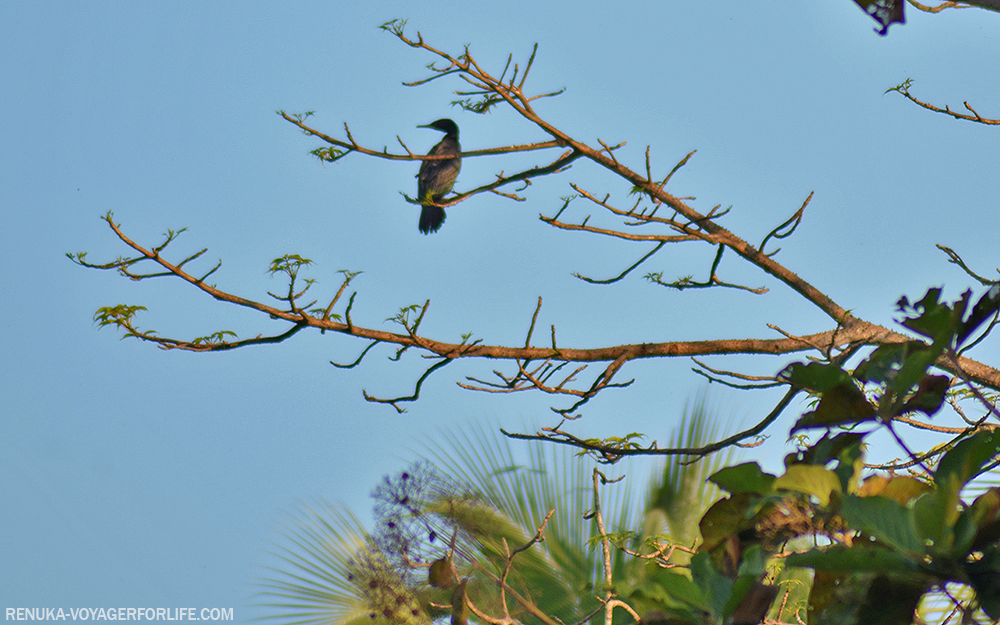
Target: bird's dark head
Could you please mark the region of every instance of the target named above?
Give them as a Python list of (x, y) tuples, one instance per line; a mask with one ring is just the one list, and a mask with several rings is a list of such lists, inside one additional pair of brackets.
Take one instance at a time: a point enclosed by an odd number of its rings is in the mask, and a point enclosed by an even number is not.
[(457, 138), (459, 131), (457, 124), (452, 120), (447, 118), (443, 118), (426, 125), (417, 126), (423, 128), (432, 128), (453, 136)]

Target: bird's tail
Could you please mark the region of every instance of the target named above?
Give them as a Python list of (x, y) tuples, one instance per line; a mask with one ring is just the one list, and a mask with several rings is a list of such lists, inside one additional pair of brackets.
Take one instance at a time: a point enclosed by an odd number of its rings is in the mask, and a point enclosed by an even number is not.
[(445, 211), (443, 207), (434, 205), (423, 205), (422, 208), (419, 221), (419, 230), (424, 234), (428, 234), (432, 232), (436, 232), (444, 222), (446, 217)]

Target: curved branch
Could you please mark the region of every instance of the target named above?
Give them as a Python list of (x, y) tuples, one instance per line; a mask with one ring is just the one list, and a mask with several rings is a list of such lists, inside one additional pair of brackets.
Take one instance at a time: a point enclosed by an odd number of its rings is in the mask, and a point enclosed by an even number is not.
[(1000, 0), (966, 0), (962, 2), (947, 0), (936, 6), (923, 5), (915, 0), (907, 0), (910, 5), (919, 10), (930, 13), (938, 13), (948, 8), (961, 9), (976, 7), (982, 9), (996, 12), (1000, 12)]
[(632, 444), (610, 444), (592, 439), (582, 439), (561, 430), (558, 426), (554, 428), (542, 428), (542, 433), (532, 435), (526, 434), (510, 433), (503, 429), (499, 430), (507, 437), (520, 440), (538, 440), (571, 446), (593, 453), (606, 463), (613, 463), (625, 456), (668, 456), (673, 455), (696, 456), (704, 456), (736, 444), (751, 437), (758, 435), (777, 419), (794, 397), (802, 390), (792, 386), (771, 412), (753, 427), (714, 443), (698, 447), (686, 448), (659, 448), (654, 440), (648, 447), (642, 447)]
[(921, 107), (934, 112), (945, 114), (957, 119), (975, 122), (987, 125), (1000, 125), (1000, 119), (992, 119), (983, 117), (966, 101), (962, 103), (971, 114), (960, 113), (952, 110), (946, 105), (943, 109), (934, 105), (921, 101), (910, 94), (909, 87), (912, 86), (912, 80), (908, 79), (900, 85), (887, 89), (885, 93), (896, 92), (902, 95), (907, 99)]
[[(143, 247), (127, 237), (109, 214), (102, 217), (120, 239), (139, 254), (140, 258), (120, 261), (133, 264), (140, 261), (155, 262), (171, 274), (217, 300), (258, 311), (273, 319), (286, 321), (296, 326), (295, 333), (305, 327), (397, 345), (402, 350), (413, 347), (443, 358), (468, 357), (523, 361), (535, 360), (579, 363), (598, 362), (622, 363), (637, 359), (735, 354), (787, 354), (822, 348), (827, 354), (830, 350), (908, 342), (910, 337), (875, 324), (852, 317), (835, 329), (808, 335), (763, 339), (759, 338), (682, 341), (615, 345), (593, 348), (555, 347), (522, 347), (436, 340), (417, 335), (413, 327), (403, 334), (359, 326), (348, 318), (341, 322), (328, 316), (325, 310), (312, 314), (302, 310), (285, 310), (232, 294), (207, 284), (166, 260), (158, 253)], [(956, 359), (942, 358), (935, 364), (941, 369), (995, 390), (1000, 390), (1000, 370), (963, 356)], [(163, 338), (150, 333), (140, 333), (136, 338), (156, 343), (165, 348), (200, 352), (228, 350), (259, 342), (279, 342), (292, 335), (288, 333), (264, 339), (260, 338), (237, 343), (220, 342), (208, 343)], [(89, 268), (118, 269), (118, 262), (101, 265), (85, 263)]]
[(368, 402), (389, 404), (396, 409), (399, 414), (404, 413), (405, 409), (400, 407), (397, 403), (404, 402), (413, 402), (419, 399), (420, 390), (424, 381), (435, 371), (453, 362), (453, 359), (447, 358), (434, 364), (425, 371), (416, 382), (413, 394), (406, 396), (389, 399), (384, 399), (369, 395), (366, 391), (362, 391), (364, 397)]

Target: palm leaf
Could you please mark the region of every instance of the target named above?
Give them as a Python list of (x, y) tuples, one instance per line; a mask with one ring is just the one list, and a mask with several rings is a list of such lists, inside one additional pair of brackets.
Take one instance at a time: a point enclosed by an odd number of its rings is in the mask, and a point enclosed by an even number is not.
[[(594, 506), (593, 464), (567, 448), (536, 442), (513, 447), (510, 440), (478, 423), (463, 431), (450, 431), (424, 446), (425, 460), (449, 487), (433, 493), (410, 517), (433, 516), (441, 521), (429, 531), (416, 561), (404, 556), (407, 566), (445, 556), (452, 545), (456, 547), (455, 564), (462, 567), (468, 599), (491, 614), (503, 614), (494, 582), (504, 566), (506, 551), (528, 544), (550, 511), (554, 511), (544, 530), (544, 542), (516, 555), (507, 584), (546, 614), (571, 623), (601, 606), (595, 596), (604, 593), (604, 573), (596, 522), (584, 516)], [(386, 555), (386, 544), (369, 534), (352, 514), (326, 503), (318, 511), (305, 506), (282, 533), (286, 543), (276, 554), (285, 566), (270, 569), (277, 575), (262, 582), (266, 605), (279, 611), (275, 616), (291, 624), (425, 623), (446, 613), (432, 607), (429, 599), (447, 606), (451, 592), (429, 587), (423, 577), (414, 578), (400, 568), (400, 560)], [(697, 535), (697, 521), (716, 494), (706, 480), (729, 456), (689, 463), (675, 456), (654, 474), (645, 498), (635, 496), (635, 482), (603, 486), (598, 491), (607, 532), (631, 531), (637, 542), (660, 533), (689, 546)], [(702, 397), (684, 416), (671, 446), (698, 446), (717, 436)], [(612, 563), (615, 587), (621, 597), (646, 579), (648, 564), (614, 549)], [(536, 620), (508, 598), (511, 615), (527, 623)], [(460, 532), (461, 546), (444, 535)], [(602, 469), (618, 471), (638, 465), (623, 462), (620, 467)], [(386, 601), (403, 606), (393, 615)], [(368, 586), (377, 580), (378, 593)]]
[[(263, 579), (259, 584), (266, 589), (259, 594), (272, 599), (258, 605), (280, 610), (261, 619), (279, 619), (291, 625), (329, 623), (344, 625), (386, 625), (402, 623), (431, 623), (423, 611), (413, 614), (419, 603), (393, 576), (392, 568), (374, 546), (371, 537), (353, 514), (325, 502), (318, 510), (305, 506), (286, 522), (280, 533), (289, 545), (276, 545), (277, 551), (272, 553), (287, 565), (283, 568), (267, 567), (277, 576)], [(394, 609), (399, 608), (409, 612), (402, 621), (395, 613), (380, 605), (378, 594), (387, 595), (386, 588), (397, 595), (388, 599)], [(405, 597), (402, 603), (396, 599), (400, 596)]]

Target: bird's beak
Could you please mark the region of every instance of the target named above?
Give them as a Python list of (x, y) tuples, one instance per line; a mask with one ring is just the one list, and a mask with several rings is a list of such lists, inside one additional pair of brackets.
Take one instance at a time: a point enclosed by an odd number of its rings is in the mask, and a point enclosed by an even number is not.
[(425, 125), (418, 125), (417, 128), (429, 128), (432, 126), (429, 124)]

